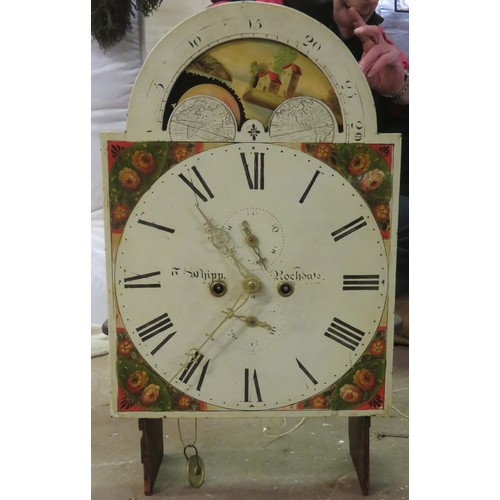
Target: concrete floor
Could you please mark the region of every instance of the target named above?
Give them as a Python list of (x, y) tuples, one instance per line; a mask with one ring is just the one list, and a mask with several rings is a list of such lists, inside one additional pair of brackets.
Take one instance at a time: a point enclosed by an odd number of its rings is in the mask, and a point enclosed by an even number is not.
[[(177, 420), (164, 420), (164, 456), (155, 487), (153, 498), (178, 499), (254, 500), (279, 499), (324, 500), (335, 498), (345, 500), (362, 498), (357, 476), (349, 454), (346, 418), (309, 418), (294, 431), (279, 439), (268, 437), (281, 434), (297, 425), (301, 419), (247, 419), (198, 419), (196, 445), (205, 466), (205, 483), (198, 489), (191, 487), (186, 478), (186, 460), (183, 453), (184, 446), (180, 440)], [(140, 433), (137, 419), (112, 419), (109, 415), (109, 355), (92, 358), (92, 500), (144, 500), (143, 471), (140, 456)], [(370, 499), (409, 499), (409, 420), (393, 409), (392, 416), (384, 418), (372, 418), (370, 437)], [(393, 389), (393, 406), (403, 414), (408, 415), (408, 367), (409, 347), (395, 345)], [(181, 427), (184, 442), (191, 443), (194, 436), (194, 422), (182, 420)], [(380, 434), (399, 434), (407, 437), (381, 437)]]
[[(281, 434), (297, 425), (301, 419), (254, 419), (199, 420), (196, 444), (205, 466), (205, 483), (198, 489), (191, 487), (186, 478), (186, 462), (176, 420), (165, 420), (163, 425), (165, 453), (156, 484), (153, 498), (180, 499), (212, 498), (218, 500), (290, 499), (313, 500), (341, 499), (346, 500), (363, 498), (348, 449), (347, 418), (308, 419), (294, 431), (277, 440), (271, 436)], [(91, 488), (93, 500), (138, 500), (144, 498), (142, 467), (140, 456), (140, 433), (137, 419), (111, 419), (109, 411), (110, 372), (108, 354), (92, 358), (92, 479)], [(397, 345), (394, 352), (393, 399), (394, 409), (390, 417), (371, 419), (370, 499), (409, 499), (409, 421), (407, 417), (409, 400), (409, 346)], [(379, 12), (385, 19), (383, 26), (391, 39), (408, 57), (408, 13), (394, 12), (394, 0), (382, 0), (379, 5)], [(184, 440), (189, 443), (194, 435), (194, 422), (182, 421), (181, 426)], [(408, 301), (403, 300), (398, 311), (405, 321), (405, 330), (408, 331)], [(381, 437), (381, 433), (401, 435), (406, 437)]]

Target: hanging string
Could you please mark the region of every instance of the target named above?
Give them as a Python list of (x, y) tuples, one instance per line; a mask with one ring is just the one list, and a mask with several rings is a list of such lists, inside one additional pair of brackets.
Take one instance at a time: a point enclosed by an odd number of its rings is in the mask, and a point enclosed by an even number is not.
[[(188, 446), (184, 441), (181, 430), (180, 423), (180, 419), (177, 419), (177, 423), (179, 435), (180, 440), (182, 444), (186, 447)], [(196, 444), (197, 436), (197, 419), (195, 419), (195, 433), (194, 440), (191, 446), (193, 446)]]

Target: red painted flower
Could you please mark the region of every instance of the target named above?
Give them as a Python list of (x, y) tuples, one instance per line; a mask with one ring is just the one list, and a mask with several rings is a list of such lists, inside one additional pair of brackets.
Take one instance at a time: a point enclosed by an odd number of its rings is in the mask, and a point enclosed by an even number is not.
[(126, 203), (120, 202), (118, 202), (113, 205), (112, 214), (112, 216), (113, 222), (118, 223), (124, 222), (128, 218), (129, 212), (129, 208)]
[(179, 408), (185, 410), (185, 409), (189, 409), (191, 405), (191, 399), (189, 396), (185, 395), (181, 395), (178, 399), (177, 404)]
[(325, 408), (326, 406), (326, 398), (322, 395), (318, 395), (314, 397), (313, 397), (311, 401), (311, 404), (312, 408), (318, 409)]
[(141, 150), (135, 152), (132, 158), (132, 163), (134, 167), (144, 174), (150, 174), (155, 170), (156, 166), (155, 158), (151, 153), (146, 151)]
[(382, 202), (376, 205), (373, 210), (374, 216), (377, 221), (386, 222), (389, 218), (389, 208), (387, 204)]
[(134, 346), (132, 342), (130, 340), (126, 339), (120, 343), (118, 347), (118, 353), (119, 355), (128, 356), (134, 350)]
[(140, 399), (141, 404), (145, 406), (149, 406), (154, 403), (158, 399), (160, 392), (160, 386), (153, 384), (149, 384), (142, 392), (139, 399)]
[(141, 392), (146, 386), (148, 382), (149, 378), (145, 371), (137, 370), (130, 375), (127, 380), (126, 385), (128, 391), (135, 394)]
[(187, 157), (189, 152), (187, 148), (184, 144), (179, 144), (174, 150), (173, 152), (176, 162), (179, 162), (183, 160)]
[(132, 191), (136, 190), (140, 186), (141, 180), (137, 172), (130, 168), (126, 167), (120, 171), (118, 175), (118, 179), (121, 185), (127, 190)]
[(359, 154), (354, 156), (351, 160), (348, 165), (348, 170), (352, 175), (356, 176), (366, 171), (370, 164), (370, 158), (365, 154)]
[(370, 348), (370, 352), (372, 355), (379, 356), (383, 355), (385, 352), (385, 347), (386, 345), (385, 340), (381, 339), (376, 339), (371, 343)]
[(373, 372), (369, 370), (365, 369), (360, 369), (355, 372), (353, 379), (354, 383), (361, 389), (364, 391), (371, 391), (375, 387), (376, 383), (376, 378)]
[(314, 156), (319, 159), (324, 160), (328, 159), (330, 155), (332, 150), (332, 146), (329, 144), (325, 144), (321, 143), (321, 144), (316, 145), (314, 149)]
[(345, 384), (340, 390), (340, 395), (343, 400), (349, 403), (358, 403), (361, 401), (362, 393), (361, 389), (355, 385), (349, 384)]

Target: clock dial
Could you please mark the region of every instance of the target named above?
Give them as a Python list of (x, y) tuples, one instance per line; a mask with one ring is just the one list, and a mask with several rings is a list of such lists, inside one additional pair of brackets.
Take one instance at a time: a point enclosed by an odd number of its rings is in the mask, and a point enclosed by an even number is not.
[(272, 144), (234, 144), (205, 151), (178, 164), (162, 175), (140, 199), (128, 220), (116, 255), (115, 292), (121, 318), (136, 348), (153, 369), (176, 388), (197, 399), (219, 407), (242, 410), (271, 409), (290, 405), (324, 391), (350, 369), (369, 344), (377, 329), (385, 306), (388, 283), (387, 257), (379, 228), (369, 208), (358, 193), (341, 175), (319, 160), (299, 151)]

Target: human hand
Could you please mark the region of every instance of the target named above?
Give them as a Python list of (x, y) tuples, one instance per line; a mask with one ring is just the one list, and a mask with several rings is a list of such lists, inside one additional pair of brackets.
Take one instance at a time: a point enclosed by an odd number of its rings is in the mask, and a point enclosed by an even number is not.
[(386, 41), (379, 27), (367, 25), (357, 10), (353, 7), (348, 7), (347, 13), (354, 28), (354, 35), (360, 39), (363, 47), (363, 54), (359, 62), (359, 66), (366, 76), (370, 87), (382, 95), (394, 95), (401, 91), (405, 82), (405, 71), (399, 50), (397, 48)]

